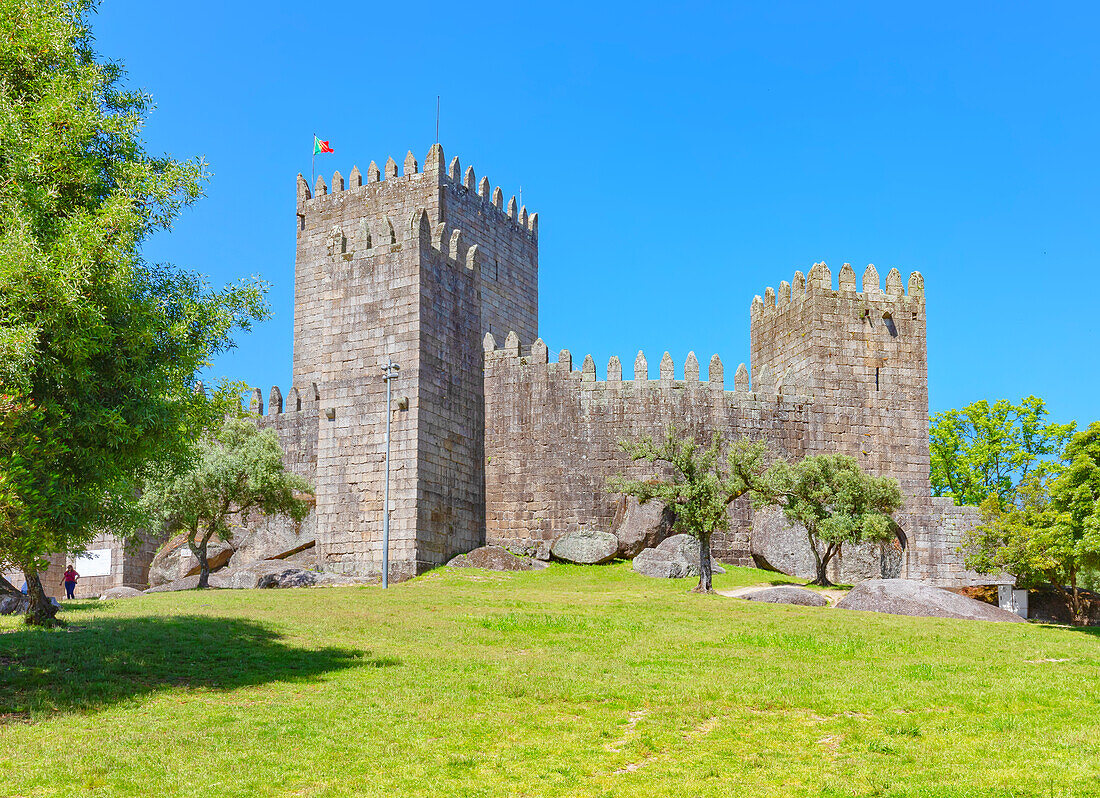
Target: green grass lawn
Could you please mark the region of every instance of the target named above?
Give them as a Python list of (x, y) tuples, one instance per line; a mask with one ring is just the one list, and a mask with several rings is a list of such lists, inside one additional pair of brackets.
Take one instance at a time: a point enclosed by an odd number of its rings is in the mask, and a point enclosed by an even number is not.
[[(839, 610), (778, 606), (687, 593), (693, 582), (648, 579), (619, 564), (605, 567), (554, 566), (536, 574), (443, 569), (391, 588), (189, 592), (68, 606), (64, 631), (27, 630), (18, 619), (0, 618), (0, 796), (346, 796), (1100, 796), (1100, 635), (1064, 628), (883, 616)], [(771, 580), (774, 574), (733, 568), (715, 580), (719, 590)]]

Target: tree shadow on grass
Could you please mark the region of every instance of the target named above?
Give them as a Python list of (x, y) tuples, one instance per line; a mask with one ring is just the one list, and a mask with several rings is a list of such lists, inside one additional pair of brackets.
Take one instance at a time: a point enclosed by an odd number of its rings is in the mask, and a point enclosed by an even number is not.
[(1100, 643), (1100, 625), (1080, 626), (1066, 624), (1042, 623), (1040, 625), (1050, 628), (1054, 628), (1062, 630), (1080, 633), (1096, 638)]
[(288, 646), (277, 633), (254, 621), (196, 616), (175, 616), (166, 618), (89, 619), (55, 631), (20, 629), (0, 635), (0, 721), (26, 719), (33, 713), (93, 711), (138, 696), (173, 687), (228, 690), (275, 681), (309, 681), (327, 673), (353, 667), (388, 667), (402, 664), (394, 658), (372, 658), (369, 652), (338, 648), (308, 649)]

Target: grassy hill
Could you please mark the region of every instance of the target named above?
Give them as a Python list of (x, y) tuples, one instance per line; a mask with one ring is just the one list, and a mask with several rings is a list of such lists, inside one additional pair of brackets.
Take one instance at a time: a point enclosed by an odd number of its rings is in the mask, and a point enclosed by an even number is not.
[[(330, 796), (357, 795), (507, 796), (1100, 796), (1100, 637), (1095, 630), (896, 617), (833, 610), (767, 605), (686, 592), (695, 580), (653, 581), (620, 564), (606, 567), (554, 566), (538, 574), (442, 569), (384, 592), (378, 588), (191, 592), (68, 605), (65, 631), (26, 630), (16, 618), (0, 618), (0, 795), (9, 796)], [(715, 577), (719, 590), (774, 579), (774, 575), (745, 568)]]

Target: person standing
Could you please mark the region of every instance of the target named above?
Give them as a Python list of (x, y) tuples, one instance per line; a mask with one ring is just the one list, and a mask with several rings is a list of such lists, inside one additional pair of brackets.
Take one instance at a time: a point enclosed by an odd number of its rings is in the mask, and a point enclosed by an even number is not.
[(73, 599), (76, 585), (79, 575), (72, 564), (69, 564), (63, 576), (62, 581), (66, 589), (68, 599)]

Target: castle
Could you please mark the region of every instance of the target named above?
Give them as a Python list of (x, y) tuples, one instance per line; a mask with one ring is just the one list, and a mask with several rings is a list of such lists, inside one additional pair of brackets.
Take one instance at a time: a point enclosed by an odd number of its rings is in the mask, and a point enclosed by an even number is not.
[[(391, 568), (395, 577), (416, 574), (487, 542), (538, 555), (559, 535), (589, 525), (608, 528), (616, 499), (603, 489), (607, 475), (645, 472), (616, 446), (620, 439), (659, 433), (671, 422), (691, 432), (761, 438), (788, 458), (835, 450), (851, 454), (870, 472), (897, 478), (907, 501), (898, 517), (905, 543), (900, 575), (945, 584), (971, 581), (956, 551), (960, 530), (973, 520), (947, 500), (933, 499), (930, 492), (924, 283), (916, 271), (905, 281), (895, 268), (882, 280), (872, 265), (864, 271), (860, 288), (851, 266), (842, 266), (836, 287), (824, 262), (755, 298), (750, 309), (751, 373), (741, 364), (728, 385), (719, 356), (711, 357), (706, 382), (692, 353), (679, 377), (667, 352), (653, 380), (644, 354), (638, 353), (630, 376), (613, 357), (600, 380), (590, 355), (576, 369), (568, 349), (553, 358), (538, 334), (538, 219), (454, 157), (448, 165), (438, 143), (429, 150), (422, 169), (410, 151), (399, 176), (396, 161), (324, 180), (297, 180), (293, 385), (286, 397), (272, 388), (266, 410), (257, 388), (252, 409), (281, 436), (289, 466), (315, 482), (317, 507), (311, 522), (320, 566), (326, 570), (360, 575), (380, 571), (386, 406), (381, 365), (391, 360), (401, 366), (391, 424)], [(720, 560), (749, 565), (752, 509), (741, 502), (732, 508), (730, 531), (713, 542)]]
[[(301, 528), (281, 531), (283, 540), (314, 541), (317, 565), (324, 570), (361, 576), (381, 571), (386, 399), (381, 365), (393, 361), (400, 365), (391, 417), (390, 577), (413, 576), (487, 542), (544, 558), (557, 536), (588, 526), (608, 529), (617, 499), (603, 487), (609, 475), (652, 473), (619, 450), (618, 441), (644, 434), (661, 435), (669, 422), (698, 435), (761, 438), (786, 458), (837, 451), (853, 455), (868, 472), (897, 478), (906, 501), (898, 519), (905, 545), (892, 574), (947, 585), (984, 581), (965, 570), (957, 550), (961, 533), (975, 522), (974, 510), (931, 496), (924, 282), (916, 271), (905, 280), (895, 268), (882, 280), (873, 266), (866, 267), (859, 287), (854, 269), (844, 263), (835, 288), (829, 268), (822, 262), (754, 298), (749, 312), (752, 368), (739, 365), (728, 383), (720, 357), (711, 357), (705, 382), (696, 356), (690, 353), (680, 375), (666, 352), (652, 377), (647, 358), (639, 351), (630, 375), (613, 356), (601, 378), (590, 355), (575, 369), (571, 353), (563, 348), (553, 359), (538, 333), (538, 219), (455, 158), (445, 165), (443, 149), (436, 143), (421, 168), (410, 151), (400, 172), (395, 161), (310, 185), (297, 177), (293, 388), (253, 392), (251, 406), (261, 425), (278, 431), (288, 466), (315, 484), (317, 506)], [(732, 506), (730, 530), (711, 541), (716, 558), (750, 566), (753, 512), (746, 499)], [(153, 553), (144, 550), (136, 564), (117, 541), (97, 541), (107, 584), (141, 585)], [(262, 521), (279, 539), (280, 520)]]

